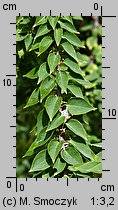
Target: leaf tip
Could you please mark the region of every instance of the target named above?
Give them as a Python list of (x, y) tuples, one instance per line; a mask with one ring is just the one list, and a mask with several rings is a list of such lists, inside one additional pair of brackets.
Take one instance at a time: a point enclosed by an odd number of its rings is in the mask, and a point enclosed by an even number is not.
[(80, 34), (80, 32), (76, 32), (76, 34)]
[(47, 132), (50, 130), (47, 128), (46, 131)]
[(85, 73), (83, 71), (82, 74), (83, 78), (85, 75)]
[(40, 81), (41, 80), (38, 80), (37, 85), (39, 85)]

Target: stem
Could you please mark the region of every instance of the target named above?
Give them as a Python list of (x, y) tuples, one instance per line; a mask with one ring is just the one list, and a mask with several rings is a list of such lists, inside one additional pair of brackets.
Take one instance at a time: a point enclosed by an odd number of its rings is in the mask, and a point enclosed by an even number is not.
[[(58, 86), (57, 92), (57, 96), (59, 96), (60, 98), (61, 94), (61, 90)], [(56, 55), (59, 55), (59, 46), (56, 46), (55, 51), (56, 51)], [(60, 69), (60, 61), (57, 66), (57, 71), (61, 70)]]
[[(59, 55), (59, 46), (56, 46), (56, 55)], [(57, 69), (59, 72), (60, 68), (60, 61), (57, 66)]]
[(93, 16), (94, 24), (94, 28), (97, 28), (99, 25), (99, 17), (97, 16)]

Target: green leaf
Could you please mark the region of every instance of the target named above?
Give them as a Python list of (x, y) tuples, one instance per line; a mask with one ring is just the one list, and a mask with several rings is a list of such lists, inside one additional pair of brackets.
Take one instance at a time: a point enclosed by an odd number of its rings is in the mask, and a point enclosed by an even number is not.
[(41, 176), (37, 176), (37, 177), (44, 178), (53, 178), (54, 177), (54, 173), (55, 171), (51, 166), (50, 168), (45, 170), (45, 171), (42, 172)]
[(66, 125), (72, 132), (81, 137), (86, 141), (88, 141), (87, 134), (83, 126), (78, 120), (74, 119), (70, 119), (66, 124)]
[(39, 49), (39, 44), (41, 43), (37, 42), (39, 43), (32, 44), (29, 50), (29, 52), (34, 50)]
[(54, 36), (57, 46), (59, 46), (61, 40), (63, 35), (63, 29), (59, 28), (57, 29), (55, 29), (54, 32)]
[(18, 55), (20, 59), (23, 57), (25, 52), (23, 48), (22, 48), (18, 50)]
[(96, 80), (100, 77), (99, 76), (98, 72), (95, 72), (91, 73), (88, 75), (86, 77), (87, 80), (92, 81)]
[(46, 62), (41, 64), (39, 69), (38, 72), (38, 83), (36, 84), (38, 84), (43, 80), (44, 80), (48, 77), (49, 73), (48, 72), (47, 63)]
[[(81, 178), (91, 178), (91, 176), (87, 174), (82, 174), (78, 172), (76, 172), (75, 175), (76, 177)], [(71, 167), (75, 168), (72, 166), (69, 166), (68, 168), (69, 170), (69, 167), (73, 168)]]
[(94, 49), (93, 48), (98, 46), (97, 39), (98, 38), (91, 36), (93, 37), (88, 37), (86, 41), (86, 44), (89, 49), (90, 50)]
[(88, 56), (83, 54), (81, 54), (78, 52), (77, 51), (77, 55), (79, 63), (80, 65), (80, 63), (84, 65), (87, 65), (89, 62), (90, 61)]
[(38, 56), (45, 52), (49, 47), (52, 43), (53, 41), (51, 37), (49, 36), (45, 36), (41, 41), (39, 44), (39, 51)]
[(25, 154), (22, 158), (29, 157), (27, 156), (32, 156), (34, 153), (35, 146), (35, 142), (33, 142), (28, 149)]
[(40, 146), (41, 146), (48, 142), (51, 138), (53, 133), (49, 132), (46, 133), (47, 126), (43, 128), (42, 129), (39, 133), (39, 130), (38, 133), (37, 137), (33, 143), (31, 145), (26, 153), (23, 157), (23, 158), (27, 156), (30, 156), (34, 154), (34, 150)]
[(43, 99), (52, 91), (55, 86), (55, 82), (53, 78), (48, 78), (50, 77), (46, 78), (47, 79), (43, 80), (40, 86), (40, 101), (41, 103)]
[(16, 16), (16, 22), (17, 26), (23, 19), (23, 16)]
[(48, 152), (51, 158), (53, 163), (54, 163), (60, 151), (63, 144), (63, 141), (59, 142), (56, 140), (51, 140), (48, 145)]
[(46, 17), (44, 16), (37, 16), (36, 19), (35, 23), (33, 27), (35, 27), (39, 25), (45, 24), (47, 21)]
[(79, 86), (73, 84), (69, 84), (68, 87), (68, 88), (73, 94), (75, 96), (79, 98), (83, 98), (83, 94), (80, 88), (79, 87)]
[(37, 124), (36, 125), (37, 129), (37, 133), (41, 133), (40, 132), (43, 128), (44, 127), (47, 125), (48, 125), (49, 119), (47, 114), (45, 110), (43, 108), (39, 113), (37, 117)]
[(64, 91), (67, 95), (68, 78), (68, 74), (66, 72), (62, 71), (58, 71), (56, 77), (56, 81), (59, 86), (61, 89), (61, 93), (64, 93)]
[(101, 143), (90, 144), (90, 145), (95, 147), (102, 148), (102, 143), (100, 142)]
[(101, 64), (102, 62), (102, 46), (100, 45), (96, 47), (95, 47), (92, 53), (95, 58), (97, 62)]
[(54, 173), (54, 176), (58, 175), (60, 173), (65, 169), (66, 165), (66, 163), (62, 160), (64, 159), (62, 159), (59, 157), (58, 157), (54, 165), (54, 168), (58, 170)]
[(58, 111), (61, 105), (62, 99), (61, 97), (53, 96), (54, 95), (50, 96), (46, 99), (45, 106), (45, 107), (50, 119), (51, 122), (53, 118)]
[(74, 26), (75, 25), (73, 25), (69, 22), (65, 21), (61, 22), (63, 21), (58, 21), (61, 27), (62, 28), (70, 32), (74, 33), (79, 34), (79, 33)]
[(38, 77), (37, 68), (34, 68), (27, 73), (28, 74), (23, 75), (23, 77), (26, 77), (30, 79), (36, 79)]
[(28, 35), (22, 36), (20, 34), (16, 33), (16, 42), (18, 42), (24, 40), (27, 36)]
[(62, 45), (63, 49), (73, 58), (78, 62), (78, 58), (75, 50), (73, 46), (68, 42), (64, 42)]
[(48, 142), (52, 136), (53, 133), (51, 132), (46, 132), (47, 128), (47, 126), (46, 126), (39, 132), (38, 132), (35, 142), (35, 146), (34, 144), (35, 148), (36, 148), (45, 144), (46, 142), (47, 144), (47, 140)]
[(85, 114), (91, 111), (96, 110), (96, 108), (94, 108), (91, 104), (86, 102), (84, 99), (76, 98), (73, 98), (69, 99), (67, 106), (68, 108), (68, 112), (73, 115), (78, 115)]
[(51, 125), (50, 123), (47, 129), (47, 131), (49, 131), (55, 129), (61, 125), (63, 122), (64, 124), (65, 119), (64, 115), (63, 117), (60, 113), (58, 113), (51, 123)]
[(82, 16), (73, 16), (72, 18), (75, 20), (81, 20), (82, 21), (83, 20)]
[(32, 93), (28, 100), (28, 101), (25, 107), (23, 108), (26, 108), (34, 105), (38, 103), (39, 103), (39, 88), (36, 88)]
[(63, 38), (67, 40), (69, 42), (76, 47), (80, 48), (82, 48), (80, 47), (85, 48), (80, 40), (77, 36), (76, 34), (72, 33), (65, 31), (67, 32), (64, 32)]
[(93, 160), (95, 159), (95, 155), (88, 145), (83, 143), (76, 142), (76, 141), (71, 140), (69, 141), (68, 141), (71, 145), (75, 147), (81, 154), (90, 159)]
[(64, 71), (68, 70), (68, 66), (65, 65), (63, 61), (61, 64), (60, 62), (60, 71)]
[(89, 125), (89, 116), (88, 118), (87, 114), (83, 114), (83, 116), (82, 117), (85, 124)]
[(102, 151), (96, 154), (96, 160), (94, 161), (98, 162), (101, 162), (102, 160)]
[(49, 22), (53, 29), (54, 30), (58, 21), (59, 17), (58, 16), (54, 17), (50, 16), (48, 18)]
[(48, 56), (48, 63), (50, 70), (50, 74), (54, 71), (58, 64), (61, 58), (59, 54), (58, 55), (54, 53), (50, 53)]
[[(102, 163), (94, 161), (89, 161), (91, 162), (88, 162), (78, 166), (74, 166), (75, 171), (80, 171), (82, 173), (88, 173), (93, 172), (94, 173), (101, 174), (102, 172)], [(69, 168), (71, 169), (70, 166)]]
[(67, 65), (72, 71), (83, 76), (85, 76), (85, 74), (81, 69), (79, 65), (68, 58), (66, 58), (63, 63)]
[(76, 82), (80, 84), (86, 88), (87, 89), (94, 87), (96, 85), (94, 83), (90, 83), (88, 80), (84, 79), (76, 79)]
[(38, 29), (35, 37), (34, 40), (39, 37), (44, 35), (50, 32), (50, 30), (51, 30), (47, 24), (43, 25), (41, 25)]
[(27, 25), (30, 21), (30, 17), (25, 17), (27, 16), (23, 17), (24, 18), (20, 20), (20, 24), (23, 25)]
[(93, 135), (89, 135), (88, 138), (89, 138), (89, 142), (92, 143), (99, 143), (100, 141), (99, 137), (98, 139), (97, 136)]
[(93, 87), (96, 85), (94, 84), (89, 82), (88, 80), (84, 79), (79, 79), (75, 78), (70, 75), (69, 76), (69, 80), (70, 80), (83, 86), (84, 86), (84, 88), (88, 89)]
[(68, 164), (73, 165), (82, 164), (83, 162), (82, 158), (80, 154), (74, 147), (69, 147), (69, 146), (64, 150), (62, 151), (61, 156)]
[(81, 27), (81, 31), (83, 32), (90, 31), (88, 30), (92, 31), (93, 29), (93, 21)]
[(73, 21), (71, 16), (64, 16), (63, 15), (62, 20), (66, 20), (72, 24), (73, 26)]
[(35, 156), (35, 157), (32, 163), (32, 165), (30, 171), (31, 172), (44, 170), (50, 167), (50, 163), (49, 162), (47, 153), (46, 149), (41, 151)]
[(33, 39), (32, 35), (30, 34), (28, 34), (25, 38), (24, 40), (26, 51), (28, 51)]

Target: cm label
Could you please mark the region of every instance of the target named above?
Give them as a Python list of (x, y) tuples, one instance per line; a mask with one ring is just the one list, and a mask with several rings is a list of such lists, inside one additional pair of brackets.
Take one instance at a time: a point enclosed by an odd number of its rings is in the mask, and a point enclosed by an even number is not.
[(16, 10), (16, 4), (3, 4), (3, 10), (7, 10), (11, 11), (12, 10)]

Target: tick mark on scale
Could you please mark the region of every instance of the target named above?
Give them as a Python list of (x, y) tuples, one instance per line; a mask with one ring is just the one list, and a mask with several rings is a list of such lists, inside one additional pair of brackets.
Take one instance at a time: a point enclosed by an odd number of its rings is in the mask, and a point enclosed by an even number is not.
[(9, 77), (14, 77), (15, 76), (16, 78), (16, 75), (12, 75), (8, 74), (10, 75), (5, 75)]
[(17, 24), (13, 22), (9, 23), (12, 25), (16, 25)]
[(117, 17), (115, 16), (101, 16), (104, 18), (109, 18), (107, 17), (113, 18)]
[(106, 68), (110, 68), (110, 66), (104, 66), (101, 68), (105, 69)]
[(105, 117), (101, 119), (107, 120), (111, 119), (112, 120), (118, 119), (115, 117), (111, 118), (109, 117)]

